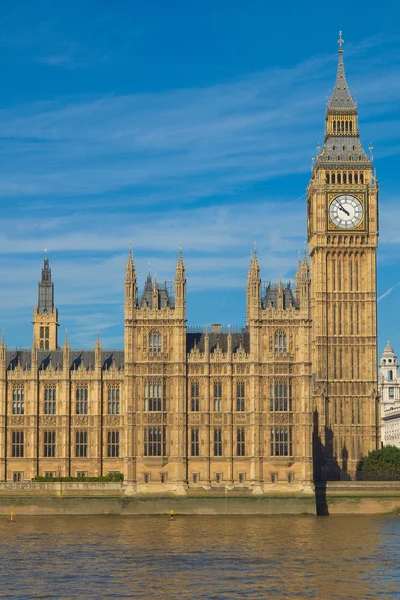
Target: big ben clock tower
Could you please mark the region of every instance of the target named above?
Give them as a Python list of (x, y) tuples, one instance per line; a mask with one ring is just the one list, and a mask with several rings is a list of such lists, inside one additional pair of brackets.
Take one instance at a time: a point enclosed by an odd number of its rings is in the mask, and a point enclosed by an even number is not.
[(378, 239), (378, 188), (371, 159), (366, 155), (359, 138), (357, 107), (350, 94), (345, 75), (343, 59), (343, 40), (340, 32), (338, 67), (334, 90), (327, 107), (324, 144), (314, 165), (307, 196), (308, 228), (308, 240), (311, 268), (311, 304), (313, 324), (312, 345), (313, 367), (313, 392), (315, 412), (315, 435), (322, 449), (322, 456), (317, 469), (318, 476), (332, 478), (354, 478), (359, 458), (378, 446), (377, 375), (376, 254)]

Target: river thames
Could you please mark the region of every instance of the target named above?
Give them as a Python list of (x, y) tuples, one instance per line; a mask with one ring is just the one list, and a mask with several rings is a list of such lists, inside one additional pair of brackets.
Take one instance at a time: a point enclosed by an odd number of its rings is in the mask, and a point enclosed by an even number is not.
[(98, 517), (20, 517), (13, 524), (3, 517), (0, 522), (0, 540), (1, 598), (97, 598), (174, 598), (185, 599), (292, 598), (339, 599), (400, 598), (400, 518), (381, 516), (316, 517), (306, 516), (248, 517), (178, 516), (171, 522), (168, 517)]

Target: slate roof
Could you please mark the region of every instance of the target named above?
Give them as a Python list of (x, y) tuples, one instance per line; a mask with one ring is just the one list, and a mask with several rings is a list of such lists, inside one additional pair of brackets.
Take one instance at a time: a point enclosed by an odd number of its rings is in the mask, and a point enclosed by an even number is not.
[(339, 49), (339, 55), (338, 66), (335, 84), (332, 96), (328, 104), (330, 112), (344, 112), (342, 111), (354, 113), (357, 109), (356, 105), (350, 93), (345, 74), (343, 58), (343, 50)]
[[(264, 296), (262, 299), (262, 307), (265, 308), (273, 307), (276, 308), (278, 307), (278, 294), (279, 284), (269, 282), (269, 283), (265, 285), (265, 291)], [(283, 301), (283, 309), (285, 310), (291, 307), (298, 308), (298, 304), (294, 296), (291, 286), (290, 281), (288, 284), (282, 287)]]
[(364, 170), (366, 163), (370, 164), (370, 161), (363, 148), (359, 137), (355, 135), (348, 135), (346, 136), (328, 136), (320, 153), (318, 159), (319, 163), (323, 162), (331, 166), (335, 162), (335, 168), (340, 168), (340, 164), (351, 162), (353, 167), (356, 167), (358, 163)]
[[(158, 308), (162, 308), (167, 306), (173, 308), (174, 306), (173, 287), (170, 283), (166, 282), (159, 284), (157, 281), (158, 299)], [(154, 284), (151, 275), (149, 274), (146, 280), (143, 292), (139, 302), (140, 307), (146, 306), (153, 309), (153, 290)]]
[[(242, 333), (231, 333), (232, 341), (232, 351), (235, 352), (241, 345), (247, 354), (250, 350), (250, 345), (249, 334), (245, 329)], [(210, 352), (212, 352), (216, 349), (218, 341), (222, 351), (226, 352), (228, 347), (228, 333), (222, 333), (212, 332), (208, 334), (209, 338), (209, 344)], [(188, 354), (195, 346), (202, 352), (204, 352), (205, 342), (205, 333), (187, 333), (186, 337), (187, 345), (187, 350)]]
[[(70, 352), (70, 362), (69, 366), (70, 370), (76, 370), (82, 363), (86, 369), (94, 369), (95, 359), (95, 354), (94, 350), (78, 350), (72, 349)], [(31, 349), (22, 349), (20, 350), (7, 350), (6, 360), (7, 360), (7, 370), (13, 370), (19, 365), (23, 368), (30, 368), (31, 364)], [(59, 370), (63, 369), (63, 350), (49, 351), (44, 351), (40, 350), (38, 353), (38, 366), (39, 370), (45, 369), (51, 364), (54, 369)], [(102, 350), (101, 356), (103, 370), (108, 370), (114, 362), (116, 368), (119, 369), (124, 366), (124, 350)]]

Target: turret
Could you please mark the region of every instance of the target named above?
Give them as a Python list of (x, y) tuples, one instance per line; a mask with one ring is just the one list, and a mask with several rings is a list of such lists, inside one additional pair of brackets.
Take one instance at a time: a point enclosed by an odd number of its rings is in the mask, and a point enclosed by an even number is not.
[(4, 334), (4, 330), (3, 329), (2, 334), (0, 346), (0, 369), (1, 371), (5, 370), (6, 364), (6, 350), (7, 350), (5, 342)]
[(131, 247), (128, 256), (128, 260), (126, 266), (125, 289), (125, 313), (128, 318), (132, 318), (133, 311), (136, 309), (137, 305), (138, 292), (137, 285), (137, 279), (133, 255)]
[(182, 318), (186, 318), (186, 288), (185, 267), (183, 261), (182, 254), (182, 250), (180, 247), (178, 259), (176, 266), (176, 271), (174, 284), (175, 300), (175, 311), (182, 311)]
[(247, 278), (246, 301), (246, 315), (247, 325), (250, 319), (258, 317), (258, 313), (261, 303), (261, 290), (260, 269), (257, 257), (256, 245), (254, 247), (254, 253), (250, 263), (250, 266)]
[(63, 349), (63, 367), (64, 373), (68, 373), (69, 372), (70, 362), (70, 347), (68, 337), (68, 333), (66, 329), (65, 338)]
[(308, 311), (309, 307), (310, 291), (310, 271), (308, 262), (307, 257), (306, 249), (305, 247), (304, 254), (302, 262), (299, 255), (298, 266), (295, 278), (295, 297), (297, 302), (299, 306), (301, 311)]
[(381, 356), (380, 361), (380, 371), (381, 379), (388, 382), (397, 380), (398, 376), (398, 360), (389, 340)]
[(54, 284), (51, 279), (51, 270), (49, 264), (49, 260), (46, 253), (42, 270), (41, 280), (38, 284), (38, 304), (33, 313), (34, 339), (38, 349), (45, 350), (56, 350), (58, 347), (57, 339), (58, 317), (58, 311), (54, 305)]
[(95, 369), (97, 370), (101, 370), (102, 364), (101, 356), (102, 352), (102, 348), (100, 340), (100, 335), (98, 331), (95, 347)]

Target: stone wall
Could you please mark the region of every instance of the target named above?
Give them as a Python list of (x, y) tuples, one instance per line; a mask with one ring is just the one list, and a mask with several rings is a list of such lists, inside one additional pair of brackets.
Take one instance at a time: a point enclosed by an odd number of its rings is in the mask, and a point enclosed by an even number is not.
[(329, 482), (326, 487), (317, 487), (316, 495), (294, 490), (291, 494), (278, 491), (268, 494), (256, 495), (252, 490), (236, 489), (227, 492), (214, 489), (189, 491), (183, 496), (170, 493), (148, 494), (129, 494), (129, 488), (120, 483), (55, 483), (0, 484), (0, 515), (7, 516), (13, 510), (16, 518), (26, 515), (36, 516), (55, 515), (121, 515), (132, 516), (164, 514), (167, 518), (173, 509), (177, 519), (181, 515), (232, 515), (323, 514), (327, 515), (350, 514), (381, 514), (393, 512), (400, 513), (400, 482)]

